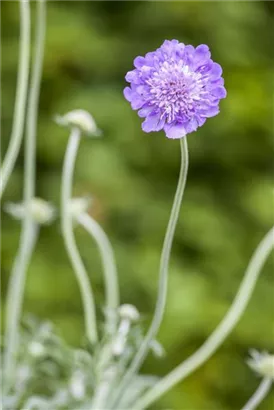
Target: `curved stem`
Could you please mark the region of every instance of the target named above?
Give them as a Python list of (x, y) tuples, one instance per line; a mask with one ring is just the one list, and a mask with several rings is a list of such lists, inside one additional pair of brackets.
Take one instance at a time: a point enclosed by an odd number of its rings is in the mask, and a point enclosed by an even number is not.
[[(106, 294), (106, 310), (112, 312), (116, 312), (119, 305), (119, 290), (117, 274), (116, 264), (112, 247), (110, 242), (106, 234), (99, 224), (89, 215), (86, 213), (82, 213), (77, 217), (77, 221), (82, 225), (95, 240), (99, 248), (103, 265), (104, 270), (104, 274)], [(112, 328), (112, 315), (107, 315), (110, 322), (108, 328)]]
[(79, 284), (81, 294), (83, 303), (85, 318), (85, 324), (87, 336), (90, 342), (93, 344), (97, 342), (97, 338), (96, 315), (93, 295), (91, 285), (83, 263), (79, 254), (75, 240), (73, 230), (73, 224), (72, 217), (69, 206), (72, 194), (73, 172), (74, 170), (76, 157), (81, 137), (79, 128), (73, 128), (70, 136), (64, 161), (62, 175), (61, 198), (61, 226), (66, 248), (77, 279)]
[(267, 395), (272, 385), (272, 380), (269, 378), (264, 378), (261, 382), (258, 388), (255, 392), (242, 409), (243, 410), (255, 410), (257, 407), (263, 400)]
[(24, 164), (24, 205), (28, 211), (23, 221), (18, 252), (16, 257), (8, 287), (7, 296), (7, 310), (6, 315), (7, 321), (6, 325), (7, 327), (5, 339), (5, 363), (6, 367), (5, 376), (8, 384), (12, 380), (16, 362), (16, 355), (19, 342), (19, 326), (22, 309), (26, 273), (37, 236), (37, 228), (33, 221), (29, 211), (32, 200), (35, 194), (35, 170), (36, 148), (36, 136), (37, 122), (38, 104), (40, 89), (45, 33), (46, 11), (46, 7), (43, 0), (39, 0), (37, 4), (36, 35), (35, 53), (30, 88), (29, 102), (27, 112), (26, 134)]
[(123, 379), (120, 386), (117, 390), (117, 393), (114, 398), (113, 405), (115, 406), (122, 396), (125, 389), (130, 382), (135, 373), (139, 370), (150, 348), (150, 344), (156, 335), (162, 321), (166, 301), (168, 278), (168, 268), (172, 244), (174, 236), (175, 230), (179, 215), (182, 200), (186, 183), (188, 167), (188, 156), (187, 139), (185, 137), (180, 139), (181, 157), (181, 165), (178, 183), (169, 221), (165, 237), (160, 261), (159, 278), (157, 301), (155, 310), (151, 325), (137, 353)]
[(264, 264), (274, 246), (274, 226), (265, 236), (255, 251), (248, 266), (239, 289), (229, 310), (219, 325), (200, 348), (191, 356), (177, 367), (161, 380), (150, 390), (143, 395), (137, 402), (134, 409), (142, 410), (146, 408), (152, 403), (157, 400), (172, 387), (184, 379), (209, 359), (223, 342), (239, 321), (250, 299), (257, 280)]
[(12, 127), (11, 135), (9, 145), (5, 156), (3, 162), (2, 168), (0, 172), (0, 198), (1, 198), (16, 161), (22, 141), (24, 126), (24, 121), (27, 93), (30, 56), (30, 8), (28, 0), (20, 0), (20, 47), (18, 65), (18, 70), (15, 103)]

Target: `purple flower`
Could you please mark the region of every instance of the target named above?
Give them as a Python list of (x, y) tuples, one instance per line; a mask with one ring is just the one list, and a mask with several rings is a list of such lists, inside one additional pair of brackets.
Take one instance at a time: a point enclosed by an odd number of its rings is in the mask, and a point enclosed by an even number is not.
[(195, 48), (190, 45), (185, 45), (177, 40), (166, 41), (156, 51), (147, 53), (144, 58), (140, 56), (134, 59), (135, 69), (128, 72), (125, 78), (131, 85), (124, 89), (124, 96), (131, 103), (132, 109), (137, 110), (140, 117), (145, 118), (141, 128), (146, 132), (164, 130), (168, 138), (180, 138), (194, 131), (205, 123), (206, 119), (219, 114), (219, 100), (226, 97), (221, 66), (211, 60), (211, 54), (207, 45), (200, 45)]

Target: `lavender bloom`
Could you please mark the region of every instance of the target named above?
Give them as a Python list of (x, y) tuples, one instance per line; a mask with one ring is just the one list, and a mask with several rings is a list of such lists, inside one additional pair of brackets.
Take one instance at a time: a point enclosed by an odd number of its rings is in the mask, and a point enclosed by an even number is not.
[(168, 138), (180, 138), (191, 132), (196, 131), (198, 127), (203, 125), (207, 118), (215, 116), (219, 113), (219, 101), (227, 96), (222, 76), (222, 69), (220, 65), (212, 61), (211, 54), (207, 45), (200, 45), (195, 48), (190, 45), (185, 45), (177, 40), (166, 41), (156, 51), (147, 53), (144, 58), (140, 56), (134, 59), (135, 69), (128, 72), (125, 78), (131, 85), (124, 89), (124, 96), (131, 103), (132, 109), (137, 110), (140, 117), (145, 118), (141, 128), (146, 132), (164, 130)]

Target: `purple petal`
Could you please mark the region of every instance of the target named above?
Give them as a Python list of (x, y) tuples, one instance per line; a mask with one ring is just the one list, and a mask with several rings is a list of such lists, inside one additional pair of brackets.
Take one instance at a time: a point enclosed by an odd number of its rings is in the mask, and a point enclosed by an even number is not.
[(200, 111), (199, 114), (201, 117), (205, 117), (208, 118), (216, 116), (219, 112), (219, 106), (214, 106), (210, 107), (206, 108), (208, 109), (202, 110)]
[(198, 126), (198, 123), (196, 119), (194, 118), (193, 118), (185, 125), (185, 129), (187, 133), (190, 133), (197, 130)]
[(158, 131), (163, 128), (164, 123), (164, 119), (160, 119), (160, 113), (156, 113), (158, 114), (150, 114), (142, 124), (142, 127), (143, 131), (148, 133), (152, 131)]
[(219, 86), (211, 90), (211, 94), (216, 97), (220, 99), (226, 97), (227, 93), (225, 88), (221, 86)]
[(164, 130), (166, 134), (167, 137), (171, 139), (178, 139), (183, 137), (186, 135), (186, 131), (184, 125), (181, 123), (176, 122), (174, 123), (168, 124), (164, 126)]
[(191, 45), (186, 45), (185, 48), (185, 52), (189, 55), (193, 55), (195, 51), (195, 48)]
[(138, 111), (138, 114), (141, 118), (146, 117), (153, 111), (154, 107), (150, 106), (144, 106), (143, 108)]
[(193, 61), (194, 63), (194, 67), (195, 69), (205, 64), (210, 58), (211, 54), (207, 45), (201, 44), (203, 45), (200, 45), (195, 49)]
[(201, 117), (198, 115), (195, 116), (197, 122), (200, 127), (206, 122), (206, 118), (205, 117)]
[(182, 43), (181, 43), (177, 45), (175, 52), (175, 58), (178, 59), (183, 59), (184, 55), (185, 45)]
[(168, 52), (166, 51), (170, 52), (175, 48), (173, 47), (179, 44), (179, 41), (174, 39), (172, 40), (165, 40), (161, 47), (162, 50)]
[(146, 65), (146, 61), (144, 57), (140, 56), (139, 56), (135, 58), (134, 61), (134, 66), (138, 69), (142, 67), (144, 65)]
[(131, 102), (132, 100), (132, 89), (130, 87), (126, 87), (123, 91), (124, 97), (125, 97), (127, 101)]
[(147, 93), (148, 92), (150, 91), (146, 88), (148, 87), (144, 85), (138, 85), (136, 88), (136, 92), (140, 95), (142, 96), (143, 95)]
[(149, 52), (145, 54), (145, 58), (148, 63), (153, 63), (155, 55), (155, 52)]
[(131, 82), (138, 82), (139, 80), (139, 76), (137, 70), (132, 70), (127, 73), (125, 77), (126, 81), (130, 83)]
[(196, 70), (203, 75), (205, 75), (209, 73), (212, 68), (213, 64), (213, 61), (212, 60), (208, 60), (206, 63), (206, 64), (199, 66)]
[(222, 74), (222, 67), (217, 63), (213, 63), (212, 67), (210, 71), (210, 74), (212, 78), (217, 78), (221, 76)]
[(194, 46), (188, 45), (185, 47), (183, 59), (184, 63), (190, 67), (192, 67), (193, 63), (193, 58), (195, 50)]
[(145, 103), (145, 102), (138, 94), (134, 94), (132, 98), (131, 105), (132, 109), (137, 110), (141, 108), (142, 108), (142, 107)]

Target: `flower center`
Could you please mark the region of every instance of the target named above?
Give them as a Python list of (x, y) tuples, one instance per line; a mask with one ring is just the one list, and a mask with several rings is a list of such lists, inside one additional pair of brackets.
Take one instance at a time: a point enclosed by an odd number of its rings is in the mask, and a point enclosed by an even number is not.
[(183, 61), (175, 62), (172, 61), (168, 62), (164, 62), (157, 71), (155, 71), (147, 82), (149, 86), (149, 94), (147, 99), (148, 103), (159, 108), (161, 113), (161, 118), (165, 118), (167, 123), (173, 122), (177, 118), (181, 116), (184, 119), (190, 119), (193, 115), (193, 101), (201, 89), (199, 82), (201, 75), (197, 73), (189, 71), (189, 66), (184, 65)]

